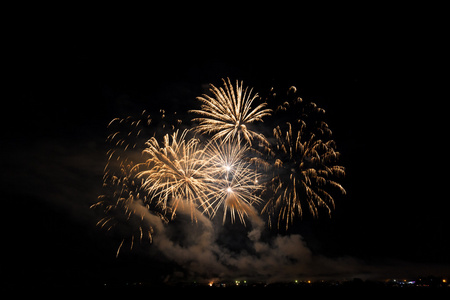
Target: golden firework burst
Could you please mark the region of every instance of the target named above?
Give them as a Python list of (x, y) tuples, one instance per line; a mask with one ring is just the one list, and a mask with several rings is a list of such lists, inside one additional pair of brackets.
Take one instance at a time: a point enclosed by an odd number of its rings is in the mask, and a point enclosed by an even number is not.
[(142, 186), (149, 196), (149, 198), (155, 200), (164, 210), (171, 209), (173, 218), (179, 205), (188, 205), (191, 210), (191, 215), (194, 219), (194, 210), (200, 207), (205, 212), (209, 212), (210, 206), (207, 200), (210, 192), (210, 187), (209, 183), (213, 180), (207, 168), (209, 162), (204, 159), (203, 152), (199, 145), (199, 140), (195, 138), (186, 139), (188, 130), (184, 130), (180, 135), (178, 130), (171, 135), (165, 135), (161, 148), (156, 138), (152, 137), (147, 143), (147, 148), (143, 151), (150, 156), (145, 163), (148, 167), (137, 174), (137, 178), (144, 178)]
[(236, 141), (229, 141), (224, 143), (213, 142), (208, 145), (206, 154), (210, 167), (210, 171), (214, 178), (212, 186), (212, 191), (209, 195), (208, 200), (214, 212), (214, 216), (218, 212), (219, 208), (223, 206), (223, 222), (225, 222), (228, 211), (230, 211), (231, 222), (234, 222), (236, 213), (241, 221), (245, 226), (245, 217), (257, 213), (252, 204), (261, 202), (261, 199), (254, 193), (262, 188), (258, 181), (260, 175), (253, 166), (249, 157), (250, 149), (248, 145), (242, 145)]
[(224, 87), (218, 88), (211, 84), (210, 90), (214, 97), (206, 95), (196, 98), (203, 103), (200, 110), (193, 110), (189, 111), (201, 116), (192, 120), (199, 123), (194, 130), (199, 133), (213, 134), (212, 140), (216, 140), (220, 139), (225, 142), (229, 140), (237, 139), (239, 141), (244, 140), (251, 145), (254, 138), (267, 143), (264, 135), (248, 128), (249, 124), (259, 121), (262, 121), (263, 117), (271, 114), (271, 110), (266, 108), (267, 103), (262, 103), (253, 108), (252, 105), (258, 97), (258, 94), (252, 95), (252, 90), (247, 87), (243, 88), (243, 82), (236, 81), (235, 88), (228, 77), (226, 82), (223, 78)]

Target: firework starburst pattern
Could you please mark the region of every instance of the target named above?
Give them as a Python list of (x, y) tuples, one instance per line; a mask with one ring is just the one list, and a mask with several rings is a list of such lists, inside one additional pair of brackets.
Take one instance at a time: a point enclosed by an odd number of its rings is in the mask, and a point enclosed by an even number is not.
[(246, 219), (258, 213), (267, 216), (269, 227), (276, 223), (278, 230), (283, 223), (286, 229), (307, 210), (316, 218), (322, 211), (330, 215), (335, 205), (333, 195), (346, 192), (338, 181), (345, 175), (344, 167), (338, 164), (339, 153), (331, 136), (331, 132), (322, 117), (325, 111), (312, 102), (303, 101), (297, 94), (297, 89), (292, 87), (283, 95), (276, 95), (272, 89), (266, 97), (261, 97), (238, 80), (234, 85), (228, 77), (220, 88), (210, 84), (210, 94), (197, 97), (201, 108), (188, 111), (192, 117), (192, 126), (187, 129), (178, 128), (184, 123), (175, 112), (173, 122), (166, 111), (162, 110), (151, 116), (146, 110), (137, 117), (115, 118), (107, 125), (111, 132), (106, 141), (111, 147), (107, 153), (108, 161), (104, 171), (104, 193), (92, 207), (101, 208), (104, 216), (97, 224), (107, 230), (116, 227), (130, 239), (132, 248), (135, 240), (152, 240), (153, 227), (144, 220), (144, 215), (149, 213), (160, 218), (167, 224), (176, 218), (179, 208), (190, 211), (191, 219), (194, 223), (199, 212), (212, 219), (221, 213), (223, 223), (228, 221), (246, 224)]
[(203, 97), (196, 98), (203, 103), (200, 110), (192, 110), (191, 112), (195, 113), (201, 116), (192, 120), (200, 123), (195, 128), (196, 132), (209, 134), (214, 133), (212, 140), (221, 139), (223, 142), (231, 139), (236, 139), (240, 140), (242, 138), (251, 145), (254, 138), (266, 141), (263, 135), (249, 129), (247, 125), (260, 121), (266, 116), (271, 114), (271, 109), (265, 109), (267, 103), (261, 103), (252, 107), (252, 105), (258, 97), (258, 94), (252, 95), (252, 88), (248, 92), (248, 88), (243, 89), (243, 83), (236, 82), (236, 88), (234, 88), (229, 78), (227, 81), (223, 80), (224, 87), (218, 88), (211, 84), (210, 91), (214, 96), (203, 95)]

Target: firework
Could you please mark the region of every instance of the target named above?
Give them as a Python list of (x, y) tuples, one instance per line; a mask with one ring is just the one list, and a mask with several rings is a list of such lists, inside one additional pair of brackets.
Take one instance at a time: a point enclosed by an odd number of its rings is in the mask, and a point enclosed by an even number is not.
[(213, 180), (210, 175), (207, 168), (207, 161), (203, 157), (203, 151), (199, 145), (199, 140), (195, 138), (187, 139), (186, 136), (189, 130), (184, 130), (180, 135), (178, 130), (171, 135), (166, 134), (161, 148), (156, 138), (153, 137), (146, 143), (147, 147), (143, 152), (150, 156), (144, 164), (145, 168), (137, 174), (137, 178), (143, 178), (142, 188), (146, 191), (150, 199), (163, 209), (172, 211), (172, 219), (174, 216), (178, 205), (188, 205), (191, 210), (191, 216), (194, 217), (194, 210), (200, 207), (205, 212), (209, 212), (210, 206), (207, 200), (210, 192), (210, 187), (209, 183)]
[[(124, 236), (118, 248), (117, 253), (129, 243), (131, 249), (136, 241), (152, 240), (153, 228), (148, 219), (149, 214), (167, 224), (176, 217), (176, 211), (190, 211), (192, 222), (201, 213), (213, 218), (223, 212), (223, 223), (229, 218), (233, 224), (237, 218), (245, 226), (245, 219), (258, 213), (258, 204), (265, 202), (260, 213), (268, 215), (270, 227), (275, 222), (280, 229), (282, 222), (287, 230), (296, 217), (301, 217), (306, 210), (316, 218), (322, 210), (330, 214), (335, 204), (333, 196), (335, 190), (345, 195), (345, 190), (338, 181), (345, 175), (345, 169), (338, 164), (339, 154), (327, 123), (323, 121), (324, 110), (312, 102), (305, 101), (297, 95), (297, 88), (291, 87), (281, 101), (272, 89), (262, 104), (254, 104), (260, 96), (237, 80), (234, 87), (228, 77), (221, 88), (210, 85), (211, 96), (204, 95), (196, 98), (202, 102), (201, 109), (189, 111), (200, 115), (192, 120), (199, 123), (191, 130), (175, 130), (182, 122), (176, 112), (172, 115), (161, 109), (154, 119), (145, 111), (138, 117), (115, 118), (107, 125), (111, 133), (105, 141), (110, 144), (103, 179), (105, 192), (92, 207), (102, 207), (104, 215), (96, 225), (109, 231), (115, 227)], [(264, 119), (273, 130), (273, 135), (266, 138), (261, 131), (254, 130), (251, 125)], [(251, 144), (258, 140), (258, 149)]]
[[(286, 230), (292, 222), (295, 216), (302, 216), (305, 205), (313, 216), (318, 217), (319, 207), (324, 207), (329, 215), (334, 207), (334, 200), (329, 192), (329, 188), (335, 188), (345, 195), (345, 189), (335, 180), (345, 175), (345, 168), (337, 164), (340, 153), (336, 151), (335, 143), (332, 139), (325, 141), (331, 132), (325, 122), (317, 120), (317, 114), (323, 114), (324, 110), (313, 103), (303, 103), (302, 99), (295, 96), (293, 101), (286, 101), (275, 110), (283, 115), (289, 109), (291, 114), (296, 111), (297, 105), (301, 105), (298, 114), (302, 117), (292, 122), (286, 122), (275, 127), (273, 131), (274, 142), (268, 147), (269, 159), (272, 163), (272, 178), (267, 182), (265, 191), (269, 198), (262, 211), (276, 220), (279, 228), (282, 221), (286, 222)], [(297, 89), (291, 88), (289, 93), (295, 93)], [(269, 220), (270, 225), (274, 220)]]
[(249, 155), (250, 151), (247, 145), (242, 146), (236, 141), (229, 141), (224, 143), (213, 142), (208, 145), (206, 153), (210, 168), (210, 171), (214, 178), (212, 188), (212, 192), (209, 194), (208, 201), (213, 208), (214, 216), (222, 205), (224, 210), (223, 217), (223, 223), (225, 223), (228, 210), (230, 211), (231, 222), (234, 222), (236, 213), (241, 221), (245, 226), (245, 221), (244, 217), (256, 213), (252, 205), (262, 200), (254, 193), (261, 188), (258, 179), (260, 175), (252, 164)]
[(248, 125), (258, 121), (262, 121), (262, 118), (271, 114), (271, 109), (265, 109), (266, 103), (262, 103), (253, 108), (252, 107), (253, 102), (258, 98), (258, 94), (252, 95), (252, 89), (243, 88), (243, 82), (236, 81), (235, 89), (228, 78), (226, 82), (223, 78), (224, 87), (218, 88), (211, 84), (210, 90), (214, 96), (204, 95), (196, 98), (203, 103), (200, 110), (191, 110), (191, 112), (201, 115), (201, 117), (192, 120), (199, 123), (194, 131), (203, 134), (214, 134), (211, 140), (216, 140), (220, 139), (225, 142), (229, 140), (237, 139), (239, 141), (243, 139), (251, 145), (254, 138), (267, 143), (265, 136), (249, 129)]
[(136, 172), (139, 168), (139, 162), (141, 159), (141, 150), (137, 150), (144, 145), (145, 139), (141, 138), (142, 133), (151, 125), (152, 119), (146, 111), (143, 111), (137, 119), (130, 116), (123, 118), (114, 118), (108, 125), (108, 129), (113, 132), (107, 137), (106, 142), (111, 146), (107, 153), (107, 162), (104, 169), (103, 182), (104, 193), (98, 197), (98, 202), (92, 205), (91, 208), (102, 208), (104, 216), (97, 222), (97, 226), (108, 231), (114, 228), (124, 236), (117, 252), (117, 256), (125, 241), (129, 240), (131, 249), (136, 241), (142, 242), (144, 240), (152, 241), (153, 228), (148, 222), (144, 221), (144, 215), (150, 212), (155, 215), (160, 217), (164, 222), (167, 222), (163, 214), (155, 207), (151, 207), (142, 192), (139, 183), (135, 179)]

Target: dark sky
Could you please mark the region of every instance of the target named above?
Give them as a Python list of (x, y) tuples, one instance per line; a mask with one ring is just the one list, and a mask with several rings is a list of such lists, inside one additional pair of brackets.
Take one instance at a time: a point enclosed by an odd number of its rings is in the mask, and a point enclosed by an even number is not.
[(166, 262), (162, 257), (149, 257), (145, 249), (129, 251), (116, 260), (117, 240), (94, 227), (98, 217), (89, 207), (101, 192), (103, 166), (106, 162), (106, 126), (112, 118), (167, 107), (178, 110), (189, 110), (208, 83), (220, 84), (221, 77), (240, 79), (261, 92), (273, 85), (286, 88), (294, 84), (302, 97), (310, 99), (326, 109), (326, 116), (347, 171), (344, 183), (349, 195), (338, 199), (331, 220), (325, 217), (314, 220), (306, 217), (291, 230), (302, 235), (311, 251), (330, 257), (352, 257), (371, 264), (406, 264), (412, 276), (445, 268), (449, 274), (448, 215), (449, 207), (446, 183), (448, 166), (443, 81), (438, 73), (440, 60), (432, 37), (414, 27), (381, 28), (376, 23), (354, 20), (361, 23), (329, 27), (311, 32), (289, 24), (289, 29), (266, 26), (238, 31), (231, 27), (209, 32), (201, 26), (161, 32), (150, 26), (138, 32), (123, 30), (118, 26), (108, 30), (100, 29), (86, 35), (72, 28), (61, 41), (60, 34), (30, 29), (14, 42), (8, 60), (11, 92), (2, 112), (2, 191), (5, 235), (2, 240), (15, 266), (10, 272), (13, 281), (63, 282), (67, 281), (90, 282), (116, 279), (139, 280), (143, 276), (159, 278)]

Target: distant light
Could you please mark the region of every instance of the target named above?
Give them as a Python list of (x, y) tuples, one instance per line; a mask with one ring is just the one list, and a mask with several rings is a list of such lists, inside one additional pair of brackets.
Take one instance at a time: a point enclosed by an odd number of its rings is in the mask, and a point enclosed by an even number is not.
[(443, 279), (442, 282), (445, 283), (448, 281), (445, 279)]
[(306, 282), (309, 284), (311, 284), (311, 281), (309, 280)]

